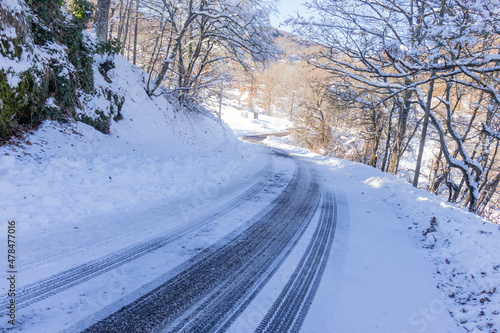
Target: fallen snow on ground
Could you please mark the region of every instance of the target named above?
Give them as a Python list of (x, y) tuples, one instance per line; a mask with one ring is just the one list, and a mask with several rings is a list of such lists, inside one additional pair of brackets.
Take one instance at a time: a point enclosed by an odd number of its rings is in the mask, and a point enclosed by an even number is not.
[[(320, 313), (330, 318), (332, 330), (344, 332), (497, 332), (500, 328), (500, 227), (462, 209), (456, 207), (425, 191), (416, 189), (401, 179), (362, 164), (321, 156), (293, 146), (287, 138), (270, 137), (264, 141), (267, 145), (283, 149), (315, 164), (328, 186), (338, 194), (345, 194), (349, 208), (349, 226), (344, 225), (340, 218), (336, 238), (337, 246), (331, 255), (331, 273), (324, 276), (323, 287), (318, 293), (322, 297), (322, 291), (337, 300), (334, 308), (311, 307), (311, 318), (315, 318), (316, 324), (321, 321)], [(447, 321), (448, 311), (459, 327), (455, 327)], [(315, 321), (308, 320), (305, 325), (315, 332)], [(331, 281), (326, 282), (327, 276), (331, 277)]]

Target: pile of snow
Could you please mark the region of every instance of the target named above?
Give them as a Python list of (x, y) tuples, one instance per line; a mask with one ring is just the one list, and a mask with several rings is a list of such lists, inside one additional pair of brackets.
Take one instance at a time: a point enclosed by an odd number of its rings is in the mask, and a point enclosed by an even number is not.
[[(485, 220), (474, 214), (446, 202), (440, 198), (423, 190), (416, 189), (402, 179), (362, 164), (318, 155), (293, 146), (288, 138), (269, 137), (265, 140), (265, 144), (289, 151), (318, 165), (327, 184), (336, 192), (345, 192), (350, 199), (351, 215), (358, 215), (366, 209), (366, 221), (352, 221), (356, 218), (351, 216), (351, 229), (358, 222), (361, 226), (359, 231), (371, 228), (374, 224), (382, 228), (398, 228), (408, 230), (408, 234), (435, 266), (432, 283), (439, 289), (439, 297), (428, 301), (411, 315), (400, 319), (416, 331), (446, 332), (436, 327), (439, 317), (446, 309), (465, 332), (496, 332), (500, 327), (500, 227)], [(388, 234), (374, 232), (359, 244), (363, 253), (360, 258), (370, 257), (375, 242), (394, 245), (401, 241)], [(383, 266), (390, 258), (376, 258), (378, 264), (371, 268), (369, 278), (365, 283), (372, 283), (378, 275), (388, 273), (374, 271), (379, 266)], [(423, 297), (415, 287), (415, 290), (405, 290), (400, 300)], [(381, 309), (391, 308), (387, 297), (380, 299), (377, 306)], [(380, 219), (374, 217), (374, 212), (378, 208), (390, 210)], [(395, 223), (388, 221), (390, 216), (396, 216)], [(417, 275), (421, 267), (412, 267)], [(405, 251), (401, 248), (394, 248), (392, 252)], [(363, 283), (359, 283), (355, 288), (363, 288)], [(393, 322), (391, 328), (398, 327), (398, 323)], [(398, 257), (397, 253), (389, 254), (392, 257)], [(359, 280), (361, 275), (356, 274), (355, 278)], [(382, 239), (375, 240), (374, 236)]]

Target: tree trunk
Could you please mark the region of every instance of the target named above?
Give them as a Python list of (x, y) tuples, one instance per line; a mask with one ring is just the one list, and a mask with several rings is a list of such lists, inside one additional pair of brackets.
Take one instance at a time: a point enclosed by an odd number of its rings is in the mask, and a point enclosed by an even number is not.
[(139, 9), (139, 0), (136, 0), (136, 4), (135, 21), (134, 37), (133, 48), (133, 65), (136, 65), (137, 59), (137, 43), (138, 35)]
[(389, 124), (387, 137), (385, 151), (383, 162), (381, 167), (381, 171), (385, 172), (386, 171), (386, 167), (390, 151), (391, 134), (392, 130), (392, 118), (394, 113), (395, 107), (395, 105), (392, 106), (389, 118)]
[(380, 141), (380, 137), (379, 135), (375, 135), (373, 144), (372, 145), (372, 150), (369, 165), (376, 168), (377, 166), (378, 155), (377, 153)]
[(167, 72), (170, 68), (170, 66), (174, 61), (177, 55), (177, 53), (180, 48), (183, 38), (189, 27), (193, 21), (197, 16), (197, 14), (191, 14), (186, 20), (179, 34), (175, 40), (175, 45), (172, 47), (171, 52), (165, 60), (160, 71), (153, 84), (153, 87), (148, 87), (148, 94), (151, 96), (154, 92), (161, 84)]
[(377, 108), (372, 108), (371, 120), (373, 127), (373, 138), (371, 144), (371, 154), (369, 162), (369, 165), (376, 168), (378, 159), (378, 151), (381, 140), (381, 138), (384, 127), (381, 123), (382, 121), (377, 112)]
[[(490, 184), (494, 184), (495, 181), (489, 183), (489, 174), (493, 167), (499, 148), (500, 144), (500, 140), (497, 140), (495, 150), (490, 162), (489, 168), (486, 171), (484, 178), (484, 182), (480, 190), (481, 194), (478, 204), (479, 209), (479, 213), (483, 214), (486, 207), (493, 196), (496, 192), (498, 185), (498, 181), (496, 181), (496, 185), (490, 187)], [(500, 173), (498, 173), (495, 179), (497, 179), (500, 177)]]
[(439, 175), (440, 169), (442, 169), (442, 158), (443, 154), (442, 150), (440, 150), (438, 155), (435, 159), (431, 173), (429, 184), (428, 187), (428, 191), (435, 194), (438, 192), (441, 185), (446, 179), (447, 177), (447, 172), (442, 173), (444, 174)]
[[(420, 143), (416, 166), (415, 173), (413, 181), (413, 186), (418, 188), (418, 184), (421, 167), (426, 138), (427, 130), (429, 121), (429, 117), (434, 88), (434, 84), (435, 80), (433, 79), (430, 81), (425, 108), (425, 114)], [(431, 73), (431, 77), (435, 77), (435, 73), (433, 70)]]
[(109, 11), (111, 0), (98, 0), (97, 11), (95, 17), (95, 26), (96, 36), (99, 41), (103, 42), (107, 42), (108, 21), (109, 17)]
[(403, 145), (406, 133), (407, 123), (411, 105), (410, 106), (411, 101), (410, 101), (412, 93), (411, 91), (407, 91), (404, 95), (404, 99), (402, 104), (400, 107), (400, 111), (397, 131), (394, 143), (388, 165), (387, 172), (391, 174), (397, 174), (400, 159), (403, 149)]
[[(112, 38), (113, 33), (114, 29), (114, 21), (111, 21), (111, 25), (109, 26), (108, 33), (108, 40), (111, 40)], [(116, 6), (114, 6), (109, 10), (111, 11), (109, 17), (113, 17), (116, 9)]]
[(120, 0), (120, 1), (119, 20), (118, 25), (117, 37), (120, 42), (122, 39), (122, 35), (124, 23), (125, 14), (126, 12), (125, 8), (128, 6), (128, 1), (124, 6), (124, 0)]
[(219, 103), (218, 118), (221, 119), (222, 117), (222, 106), (223, 88), (223, 80), (221, 77), (220, 81), (219, 94)]
[(462, 139), (454, 129), (452, 121), (452, 114), (450, 104), (450, 91), (453, 84), (454, 83), (448, 82), (446, 89), (446, 97), (445, 101), (446, 113), (446, 125), (449, 133), (453, 140), (462, 159), (461, 161), (453, 157), (447, 145), (445, 132), (438, 118), (433, 113), (431, 109), (430, 116), (430, 120), (438, 132), (440, 139), (443, 154), (451, 168), (456, 168), (460, 170), (463, 177), (461, 182), (466, 185), (467, 189), (464, 206), (468, 206), (470, 212), (476, 212), (479, 195), (478, 188), (478, 182), (482, 175), (483, 169), (481, 165), (475, 161), (473, 155), (471, 158), (466, 150)]
[(129, 48), (127, 42), (129, 27), (130, 19), (130, 15), (132, 3), (132, 0), (129, 0), (126, 7), (124, 15), (126, 15), (125, 29), (124, 33), (123, 42), (122, 52), (122, 56), (125, 56), (125, 49), (129, 50)]

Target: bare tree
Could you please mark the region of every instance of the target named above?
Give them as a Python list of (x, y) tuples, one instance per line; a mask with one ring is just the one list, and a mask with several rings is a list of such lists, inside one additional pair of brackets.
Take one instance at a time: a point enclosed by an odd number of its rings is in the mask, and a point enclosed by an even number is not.
[(152, 68), (148, 85), (148, 94), (153, 94), (163, 81), (168, 77), (175, 77), (175, 89), (181, 96), (185, 95), (210, 82), (203, 82), (199, 79), (209, 77), (220, 61), (234, 61), (244, 66), (248, 66), (248, 59), (265, 61), (275, 52), (271, 46), (272, 30), (267, 23), (269, 11), (264, 9), (271, 9), (271, 3), (255, 0), (242, 3), (237, 3), (232, 1), (184, 0), (165, 0), (144, 2), (145, 7), (152, 13), (161, 16), (161, 20), (165, 22), (163, 36), (162, 47), (156, 50), (159, 56), (164, 53), (164, 58), (158, 69)]

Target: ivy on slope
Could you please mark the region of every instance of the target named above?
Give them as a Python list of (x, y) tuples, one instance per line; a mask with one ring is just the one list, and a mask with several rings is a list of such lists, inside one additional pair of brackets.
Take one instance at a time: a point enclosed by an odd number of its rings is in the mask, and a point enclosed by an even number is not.
[[(0, 90), (0, 142), (14, 133), (17, 128), (32, 128), (42, 121), (49, 119), (63, 122), (72, 119), (84, 121), (105, 133), (109, 132), (111, 118), (119, 113), (124, 98), (111, 91), (103, 91), (93, 83), (95, 70), (94, 55), (106, 48), (96, 43), (85, 31), (93, 15), (94, 6), (88, 0), (72, 0), (65, 4), (60, 0), (0, 0)], [(108, 102), (107, 106), (101, 103), (100, 108), (90, 111), (83, 104), (94, 96), (104, 96)]]

